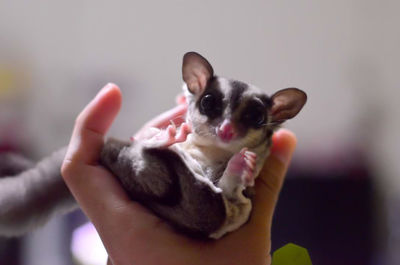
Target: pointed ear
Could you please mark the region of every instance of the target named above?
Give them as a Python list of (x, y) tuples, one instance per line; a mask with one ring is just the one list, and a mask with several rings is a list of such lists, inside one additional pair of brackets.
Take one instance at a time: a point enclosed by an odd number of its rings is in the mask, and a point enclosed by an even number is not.
[(295, 117), (300, 111), (306, 102), (307, 100), (307, 96), (305, 92), (296, 88), (287, 88), (281, 90), (277, 92), (271, 97), (272, 103), (271, 112), (272, 118), (272, 122), (279, 123), (283, 122), (288, 119)]
[(183, 60), (182, 71), (183, 79), (187, 86), (190, 92), (194, 94), (202, 93), (204, 90), (210, 78), (214, 76), (213, 69), (209, 62), (203, 57), (199, 54), (195, 52), (189, 52), (184, 55)]

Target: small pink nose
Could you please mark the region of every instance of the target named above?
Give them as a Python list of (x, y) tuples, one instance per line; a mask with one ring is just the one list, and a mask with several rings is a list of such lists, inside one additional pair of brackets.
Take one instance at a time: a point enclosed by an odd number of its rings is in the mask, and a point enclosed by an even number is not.
[(225, 121), (220, 127), (217, 133), (219, 138), (224, 142), (228, 142), (231, 141), (234, 136), (234, 130), (232, 124), (229, 122)]

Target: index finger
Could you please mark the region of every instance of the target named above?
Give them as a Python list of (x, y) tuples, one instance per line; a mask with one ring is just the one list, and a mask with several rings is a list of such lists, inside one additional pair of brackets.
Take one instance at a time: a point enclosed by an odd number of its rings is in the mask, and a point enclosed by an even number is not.
[(110, 83), (103, 87), (96, 96), (85, 108), (79, 115), (76, 120), (75, 125), (68, 149), (65, 159), (67, 161), (91, 165), (97, 164), (100, 152), (104, 142), (104, 136), (108, 130), (121, 107), (122, 97), (119, 87), (114, 84)]
[(271, 224), (274, 210), (286, 173), (297, 142), (296, 137), (291, 131), (285, 129), (281, 129), (275, 133), (273, 137), (273, 144), (270, 155), (267, 159), (263, 168), (261, 171), (259, 176), (256, 181), (256, 194), (254, 200), (254, 205), (252, 221), (256, 222), (257, 220), (261, 224), (267, 224), (267, 229)]

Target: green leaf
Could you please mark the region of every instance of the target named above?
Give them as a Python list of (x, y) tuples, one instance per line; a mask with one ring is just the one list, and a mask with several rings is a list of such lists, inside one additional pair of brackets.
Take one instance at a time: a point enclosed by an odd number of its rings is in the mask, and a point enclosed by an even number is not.
[(308, 253), (307, 249), (304, 248), (299, 246), (292, 243), (290, 243), (286, 245), (275, 251), (272, 256), (272, 265), (312, 265), (311, 259)]

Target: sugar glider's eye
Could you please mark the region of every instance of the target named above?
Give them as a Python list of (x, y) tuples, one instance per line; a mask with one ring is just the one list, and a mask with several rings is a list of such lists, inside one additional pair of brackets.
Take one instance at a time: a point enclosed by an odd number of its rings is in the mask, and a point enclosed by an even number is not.
[(215, 118), (220, 115), (222, 114), (222, 99), (219, 97), (215, 95), (211, 94), (206, 94), (201, 98), (200, 103), (200, 113), (205, 115), (209, 117), (210, 118)]
[(246, 124), (252, 126), (250, 127), (259, 128), (266, 122), (266, 115), (265, 108), (260, 104), (251, 104), (251, 105), (247, 107), (243, 113), (242, 117), (242, 121)]
[(215, 97), (211, 94), (206, 94), (201, 100), (201, 108), (206, 112), (212, 110), (215, 104)]

